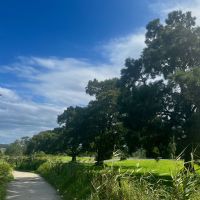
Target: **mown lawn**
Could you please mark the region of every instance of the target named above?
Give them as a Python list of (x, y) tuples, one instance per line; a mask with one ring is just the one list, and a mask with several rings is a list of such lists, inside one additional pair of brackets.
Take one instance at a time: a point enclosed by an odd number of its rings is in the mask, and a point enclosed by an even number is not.
[[(124, 172), (127, 171), (131, 172), (144, 174), (145, 173), (150, 173), (160, 175), (170, 175), (174, 173), (176, 173), (182, 169), (183, 169), (183, 160), (177, 160), (163, 159), (159, 159), (161, 160), (157, 161), (154, 159), (143, 159), (129, 158), (131, 159), (121, 161), (117, 160), (108, 160), (104, 162), (106, 166), (110, 167), (119, 168)], [(90, 157), (77, 157), (77, 162), (88, 164), (94, 164), (94, 158)], [(59, 160), (65, 163), (69, 162), (71, 161), (71, 157), (67, 156), (53, 156), (49, 159), (54, 160)]]
[[(94, 158), (90, 157), (77, 157), (77, 161), (83, 163), (94, 163), (94, 161), (95, 163)], [(64, 162), (70, 162), (72, 158), (69, 156), (56, 156), (57, 158)]]
[[(108, 160), (104, 162), (106, 166), (110, 167), (119, 168), (124, 172), (124, 171), (128, 171), (138, 173), (151, 173), (161, 175), (170, 175), (179, 171), (183, 168), (183, 160), (179, 160), (161, 159), (158, 162), (154, 159), (143, 159), (129, 158), (131, 159), (121, 161), (117, 160)], [(92, 164), (95, 162), (93, 157), (77, 157), (77, 161), (83, 163), (88, 164)], [(71, 157), (67, 156), (58, 156), (54, 157), (54, 156), (50, 159), (55, 159), (55, 158), (62, 161), (66, 163), (71, 161)]]
[(127, 171), (125, 170), (131, 171), (137, 173), (151, 173), (161, 175), (171, 175), (171, 173), (174, 173), (182, 169), (183, 167), (183, 162), (182, 160), (178, 161), (174, 160), (161, 160), (157, 161), (153, 159), (128, 159), (130, 160), (118, 161), (109, 161), (105, 163), (109, 166), (118, 167), (120, 167), (122, 171)]

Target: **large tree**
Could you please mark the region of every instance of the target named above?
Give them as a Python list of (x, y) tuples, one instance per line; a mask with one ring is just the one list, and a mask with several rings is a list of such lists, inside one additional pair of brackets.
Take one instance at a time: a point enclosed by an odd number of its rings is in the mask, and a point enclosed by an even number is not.
[(62, 114), (58, 116), (58, 122), (62, 127), (62, 138), (64, 142), (64, 147), (69, 155), (72, 156), (72, 161), (76, 161), (76, 158), (79, 153), (80, 153), (82, 146), (85, 141), (84, 136), (85, 138), (85, 123), (86, 118), (85, 116), (86, 112), (86, 108), (78, 107), (79, 106), (75, 107), (70, 106), (72, 107), (68, 107)]
[(165, 95), (168, 91), (168, 89), (162, 80), (154, 81), (156, 82), (149, 83), (141, 77), (143, 72), (137, 72), (137, 64), (141, 61), (128, 59), (126, 62), (126, 68), (122, 70), (121, 85), (121, 94), (119, 98), (120, 112), (122, 113), (122, 117), (124, 124), (129, 130), (126, 139), (127, 143), (129, 147), (129, 153), (131, 153), (139, 148), (145, 148), (147, 151), (147, 156), (153, 156), (153, 149), (159, 147), (161, 152), (162, 152), (162, 156), (166, 156), (166, 152), (164, 152), (163, 147), (170, 141), (166, 136), (167, 128), (167, 124), (163, 120), (163, 111), (166, 107), (166, 102), (164, 98)]
[[(192, 110), (190, 117), (186, 120), (187, 123), (185, 127), (186, 141), (187, 142), (189, 146), (187, 148), (188, 153), (187, 155), (189, 160), (191, 151), (194, 155), (195, 154), (200, 153), (199, 149), (199, 147), (197, 152), (192, 152), (197, 147), (199, 146), (200, 140), (200, 127), (199, 123), (200, 117), (200, 68), (196, 67), (187, 71), (186, 72), (181, 70), (176, 72), (172, 77), (172, 81), (175, 82), (180, 92), (191, 106)], [(191, 147), (192, 148), (194, 149), (192, 151)], [(200, 156), (196, 157), (199, 158), (199, 157)]]
[(103, 81), (99, 81), (95, 79), (89, 82), (85, 92), (96, 98), (90, 102), (88, 106), (88, 129), (87, 127), (88, 132), (87, 134), (93, 146), (93, 149), (97, 152), (96, 159), (98, 164), (102, 163), (103, 160), (108, 159), (112, 156), (115, 147), (119, 146), (121, 135), (123, 129), (122, 124), (119, 120), (118, 102), (117, 104), (119, 93), (119, 88), (117, 87), (118, 79), (112, 79)]
[(62, 151), (62, 144), (60, 141), (60, 134), (54, 132), (54, 131), (48, 130), (50, 131), (45, 131), (38, 133), (40, 134), (35, 135), (28, 141), (26, 150), (26, 154), (32, 154), (38, 152), (43, 152), (49, 154), (53, 154), (58, 153)]
[[(162, 24), (159, 19), (154, 20), (147, 25), (146, 40), (146, 46), (139, 59), (127, 59), (125, 69), (122, 70), (121, 81), (121, 89), (122, 93), (121, 98), (121, 110), (125, 117), (125, 124), (128, 123), (132, 137), (137, 134), (141, 134), (143, 133), (151, 135), (157, 133), (156, 129), (158, 128), (158, 133), (163, 134), (169, 139), (173, 134), (180, 142), (180, 144), (184, 144), (185, 137), (193, 134), (188, 128), (195, 110), (194, 107), (194, 102), (188, 100), (183, 90), (179, 90), (179, 82), (175, 81), (171, 81), (174, 74), (180, 70), (184, 73), (191, 70), (196, 67), (200, 66), (200, 28), (195, 25), (195, 19), (190, 12), (184, 13), (180, 11), (170, 12), (164, 24)], [(189, 152), (185, 152), (185, 160), (188, 161)], [(159, 121), (157, 122), (155, 128), (155, 121)], [(191, 141), (187, 140), (188, 144)], [(160, 143), (164, 140), (162, 139)]]

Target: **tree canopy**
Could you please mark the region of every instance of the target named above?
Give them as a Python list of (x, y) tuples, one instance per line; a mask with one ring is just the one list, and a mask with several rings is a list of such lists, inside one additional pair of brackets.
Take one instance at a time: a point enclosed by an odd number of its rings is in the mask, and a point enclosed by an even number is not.
[[(200, 117), (200, 40), (200, 27), (195, 24), (196, 18), (192, 16), (191, 12), (174, 11), (168, 14), (164, 24), (158, 19), (149, 22), (146, 28), (146, 35), (145, 42), (146, 46), (138, 59), (127, 58), (124, 67), (121, 71), (121, 77), (100, 81), (96, 79), (89, 81), (86, 89), (86, 93), (94, 98), (85, 107), (75, 106), (77, 107), (69, 106), (58, 118), (58, 123), (60, 127), (49, 132), (43, 133), (33, 137), (29, 143), (29, 152), (33, 152), (33, 144), (37, 143), (38, 147), (34, 151), (40, 150), (51, 153), (60, 151), (65, 152), (72, 156), (74, 162), (78, 154), (85, 152), (91, 152), (95, 153), (97, 162), (100, 163), (104, 160), (110, 158), (115, 150), (127, 147), (130, 154), (141, 148), (145, 149), (148, 157), (155, 157), (159, 156), (167, 158), (179, 153), (186, 147), (200, 141), (199, 125), (198, 124)], [(187, 147), (184, 156), (186, 161), (190, 159), (191, 148)]]

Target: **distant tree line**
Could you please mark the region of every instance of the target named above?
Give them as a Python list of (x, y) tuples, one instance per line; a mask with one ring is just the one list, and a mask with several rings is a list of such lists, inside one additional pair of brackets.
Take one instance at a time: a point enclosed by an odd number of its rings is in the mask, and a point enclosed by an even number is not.
[(198, 149), (197, 147), (200, 140), (200, 31), (200, 27), (195, 24), (196, 17), (192, 17), (191, 12), (174, 11), (170, 13), (163, 24), (158, 18), (150, 22), (146, 27), (146, 36), (145, 40), (146, 46), (138, 59), (127, 58), (125, 62), (125, 66), (121, 71), (121, 77), (102, 81), (90, 80), (86, 88), (86, 93), (94, 97), (86, 107), (68, 107), (57, 119), (60, 127), (53, 130), (44, 132), (34, 136), (30, 139), (27, 145), (26, 153), (30, 154), (35, 152), (42, 151), (49, 153), (67, 152), (71, 156), (74, 162), (78, 154), (85, 152), (91, 152), (95, 153), (97, 162), (100, 163), (104, 160), (111, 158), (115, 150), (126, 151), (130, 155), (139, 149), (146, 149), (146, 156), (150, 158), (154, 157), (173, 158), (184, 150), (183, 156), (186, 162), (191, 159), (191, 152)]

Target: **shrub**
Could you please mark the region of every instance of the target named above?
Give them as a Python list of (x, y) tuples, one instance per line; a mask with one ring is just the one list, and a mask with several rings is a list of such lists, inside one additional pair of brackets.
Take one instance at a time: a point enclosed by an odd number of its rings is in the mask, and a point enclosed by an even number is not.
[(3, 200), (5, 198), (6, 190), (6, 185), (8, 182), (9, 181), (12, 179), (12, 170), (9, 164), (3, 161), (0, 161), (0, 200)]
[(41, 165), (48, 160), (48, 157), (44, 156), (42, 157), (33, 155), (33, 156), (26, 157), (26, 156), (13, 157), (9, 157), (7, 160), (7, 161), (11, 166), (12, 164), (12, 167), (18, 170), (33, 171), (37, 170), (39, 167)]

